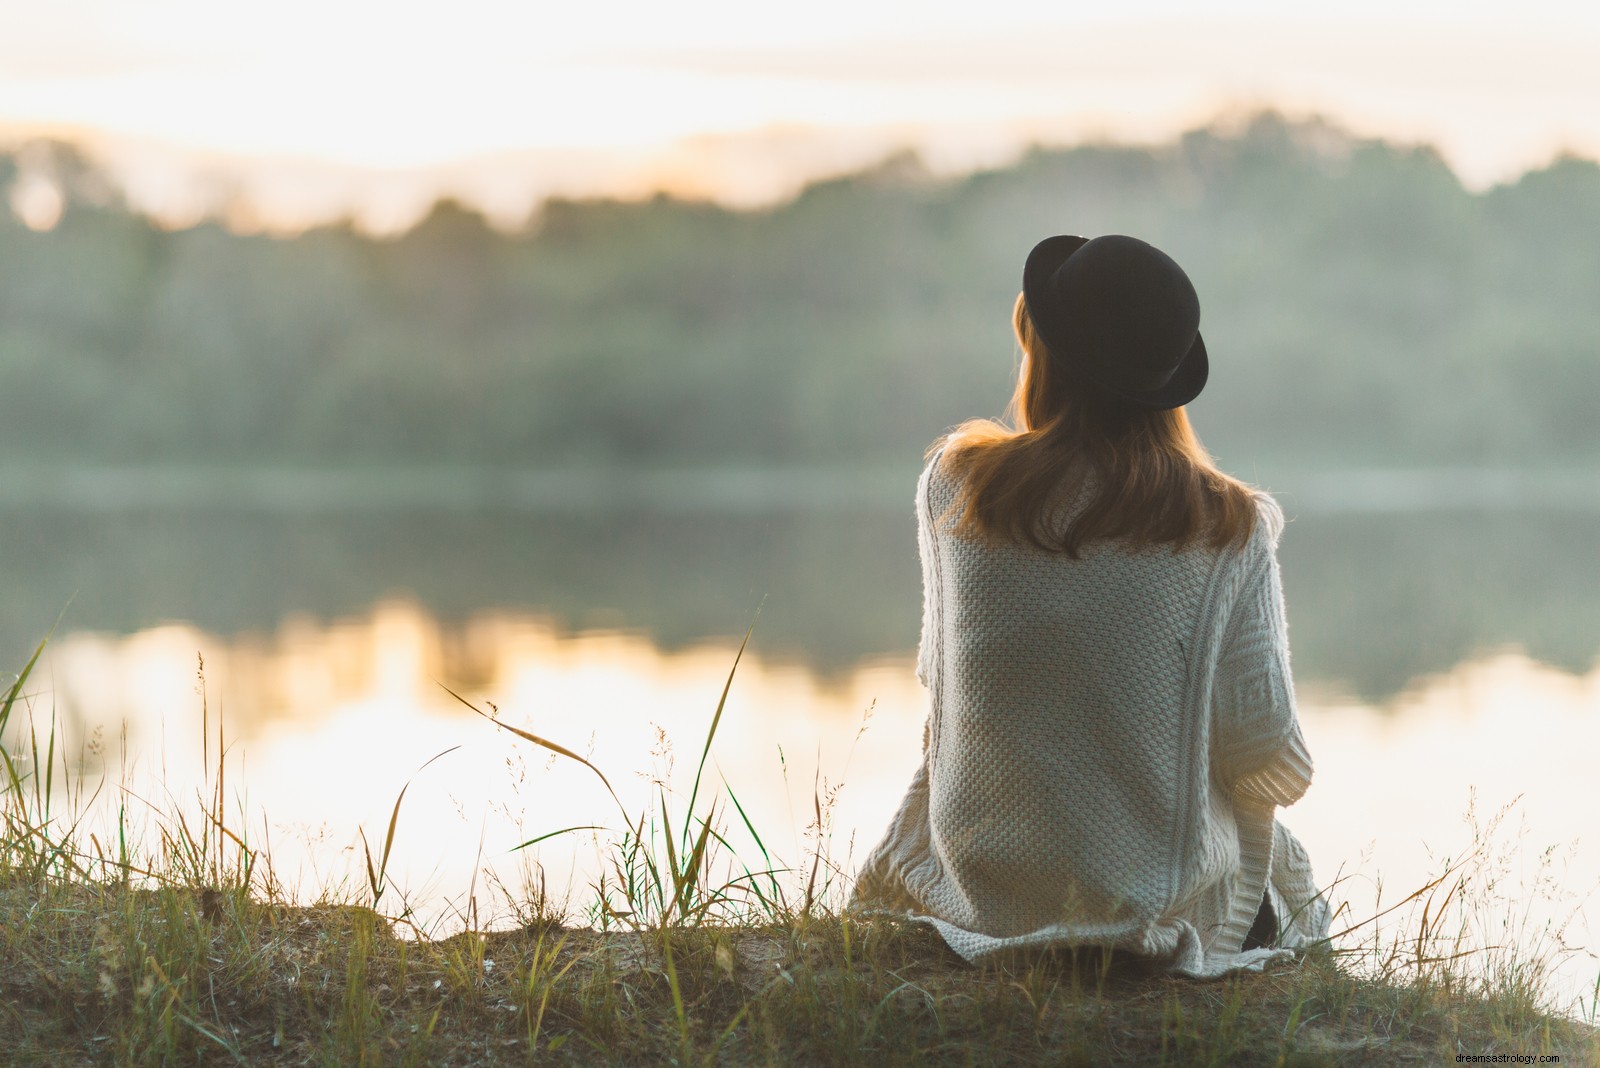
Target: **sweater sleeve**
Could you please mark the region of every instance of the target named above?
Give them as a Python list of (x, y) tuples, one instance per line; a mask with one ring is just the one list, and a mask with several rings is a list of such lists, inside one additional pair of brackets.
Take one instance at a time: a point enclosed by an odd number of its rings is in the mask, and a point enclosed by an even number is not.
[(942, 457), (942, 450), (926, 466), (918, 482), (916, 492), (916, 512), (918, 547), (922, 578), (923, 610), (916, 668), (916, 676), (925, 688), (933, 689), (932, 674), (936, 660), (937, 647), (940, 639), (937, 600), (940, 594), (937, 562), (931, 499), (931, 485), (932, 473)]
[(1312, 782), (1312, 762), (1304, 742), (1297, 715), (1289, 659), (1287, 627), (1276, 548), (1283, 517), (1271, 498), (1261, 497), (1261, 529), (1241, 562), (1246, 570), (1226, 626), (1213, 691), (1212, 755), (1219, 778), (1242, 800), (1288, 806), (1300, 798)]

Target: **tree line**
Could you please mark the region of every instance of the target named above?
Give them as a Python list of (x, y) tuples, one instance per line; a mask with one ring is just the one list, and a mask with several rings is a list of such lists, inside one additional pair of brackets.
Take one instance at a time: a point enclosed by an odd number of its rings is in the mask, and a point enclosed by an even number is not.
[[(1434, 150), (1356, 137), (1329, 124), (1264, 114), (1231, 126), (1217, 123), (1153, 147), (1099, 144), (1033, 149), (1012, 165), (956, 178), (933, 178), (908, 154), (856, 174), (811, 184), (791, 201), (756, 211), (678, 199), (546, 201), (520, 232), (499, 231), (468, 206), (443, 199), (407, 233), (377, 238), (341, 222), (287, 237), (235, 234), (217, 221), (171, 231), (128, 207), (109, 178), (67, 147), (54, 147), (46, 174), (62, 204), (54, 226), (38, 231), (0, 209), (0, 462), (428, 463), (518, 466), (912, 463), (945, 426), (1004, 407), (1016, 362), (1008, 319), (1027, 249), (1047, 233), (1133, 233), (1165, 248), (1187, 268), (1200, 293), (1213, 379), (1191, 413), (1205, 441), (1231, 466), (1582, 463), (1600, 456), (1593, 398), (1600, 395), (1600, 165), (1570, 156), (1484, 192), (1468, 191)], [(0, 207), (24, 178), (18, 153), (0, 154)]]

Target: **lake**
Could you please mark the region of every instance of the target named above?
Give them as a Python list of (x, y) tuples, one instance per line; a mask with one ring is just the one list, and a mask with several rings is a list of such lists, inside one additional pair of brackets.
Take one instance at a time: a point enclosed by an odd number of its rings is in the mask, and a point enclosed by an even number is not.
[[(568, 834), (513, 853), (516, 844), (563, 827), (620, 822), (598, 777), (486, 723), (445, 690), (582, 754), (605, 773), (628, 810), (642, 811), (665, 780), (684, 798), (743, 633), (754, 623), (713, 750), (714, 765), (775, 857), (803, 868), (818, 848), (843, 872), (880, 833), (916, 763), (925, 699), (910, 670), (921, 610), (908, 473), (851, 492), (773, 492), (771, 481), (749, 476), (721, 495), (625, 486), (607, 500), (482, 499), (384, 493), (184, 498), (145, 487), (109, 504), (104, 493), (0, 494), (6, 596), (0, 662), (13, 669), (62, 616), (32, 687), (35, 717), (59, 716), (76, 773), (120, 783), (94, 803), (150, 831), (154, 814), (208, 790), (221, 731), (233, 826), (270, 854), (287, 892), (306, 900), (364, 886), (358, 827), (378, 843), (405, 787), (389, 871), (419, 927), (446, 931), (471, 914), (509, 920), (507, 901), (541, 870), (549, 893), (570, 898), (580, 919), (597, 867), (596, 831)], [(1358, 921), (1488, 840), (1472, 891), (1486, 896), (1480, 916), (1531, 944), (1566, 920), (1565, 939), (1587, 945), (1600, 879), (1589, 783), (1600, 749), (1599, 495), (1514, 479), (1499, 496), (1473, 497), (1459, 473), (1355, 474), (1279, 493), (1290, 519), (1281, 550), (1297, 688), (1318, 776), (1310, 794), (1284, 816)], [(1590, 996), (1600, 964), (1591, 948), (1565, 957), (1560, 990)], [(746, 860), (759, 852), (735, 815), (727, 839)], [(816, 796), (832, 799), (818, 837)]]

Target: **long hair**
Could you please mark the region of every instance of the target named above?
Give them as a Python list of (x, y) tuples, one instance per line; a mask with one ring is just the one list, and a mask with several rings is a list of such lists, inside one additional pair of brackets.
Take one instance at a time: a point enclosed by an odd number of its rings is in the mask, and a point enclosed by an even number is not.
[[(1008, 414), (1014, 429), (983, 419), (962, 424), (929, 451), (945, 448), (945, 462), (961, 485), (954, 505), (957, 535), (997, 542), (1027, 543), (1076, 558), (1085, 544), (1114, 538), (1135, 549), (1169, 543), (1177, 550), (1199, 542), (1218, 548), (1245, 543), (1254, 527), (1257, 509), (1249, 488), (1219, 471), (1192, 429), (1183, 408), (1153, 412), (1119, 399), (1057, 362), (1034, 330), (1023, 296), (1018, 295), (1012, 321), (1024, 362)], [(1064, 490), (1087, 485), (1088, 500), (1067, 518), (1055, 506)]]

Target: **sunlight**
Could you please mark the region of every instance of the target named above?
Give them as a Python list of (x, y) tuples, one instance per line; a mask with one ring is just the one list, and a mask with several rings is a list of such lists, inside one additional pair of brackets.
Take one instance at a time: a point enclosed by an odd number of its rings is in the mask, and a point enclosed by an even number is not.
[[(330, 174), (282, 174), (288, 162), (387, 172), (469, 163), (473, 172), (506, 165), (489, 155), (536, 151), (561, 153), (592, 190), (631, 193), (651, 182), (748, 201), (783, 195), (802, 177), (826, 173), (828, 153), (790, 154), (758, 195), (718, 157), (682, 148), (696, 137), (752, 137), (779, 126), (871, 133), (879, 153), (911, 143), (964, 167), (994, 156), (997, 130), (1014, 151), (1030, 141), (1165, 137), (1226, 107), (1271, 105), (1332, 115), (1370, 134), (1437, 142), (1471, 185), (1500, 181), (1565, 149), (1600, 154), (1600, 78), (1592, 62), (1600, 19), (1589, 5), (1548, 3), (1519, 9), (1517, 17), (1427, 3), (1281, 8), (1239, 0), (1196, 18), (1185, 5), (1154, 0), (1121, 8), (1116, 19), (1075, 17), (1033, 0), (993, 5), (924, 4), (910, 26), (897, 5), (826, 3), (805, 15), (714, 0), (685, 8), (640, 4), (609, 6), (603, 18), (578, 5), (509, 5), (482, 0), (459, 7), (290, 3), (266, 18), (184, 0), (132, 8), (78, 0), (21, 19), (0, 53), (0, 130), (50, 132), (91, 140), (128, 139), (190, 157), (192, 167), (260, 175), (268, 216), (312, 210), (285, 204), (294, 183), (332, 189)], [(45, 225), (49, 207), (40, 196), (23, 207), (31, 225)], [(355, 197), (375, 196), (381, 183), (369, 174)], [(618, 153), (630, 163), (620, 167), (582, 154)], [(549, 193), (552, 184), (523, 179), (525, 188)]]
[[(484, 614), (450, 638), (416, 605), (393, 600), (375, 608), (369, 619), (321, 627), (319, 643), (303, 622), (286, 624), (275, 638), (227, 643), (188, 628), (166, 627), (115, 640), (88, 634), (66, 635), (48, 655), (56, 693), (85, 735), (96, 725), (109, 741), (126, 718), (135, 791), (191, 798), (208, 774), (200, 753), (197, 652), (204, 651), (212, 733), (224, 715), (234, 780), (276, 829), (274, 851), (285, 870), (334, 874), (349, 865), (348, 846), (356, 826), (384, 827), (398, 792), (430, 756), (460, 747), (408, 790), (397, 870), (404, 886), (462, 886), (471, 878), (480, 831), (494, 859), (522, 838), (573, 824), (614, 821), (614, 807), (591, 772), (544, 753), (476, 719), (439, 685), (456, 685), (451, 650), (473, 650), (484, 678), (465, 693), (478, 707), (572, 747), (604, 769), (626, 804), (643, 806), (672, 766), (674, 788), (685, 791), (736, 650), (721, 642), (668, 654), (638, 635), (598, 632), (568, 637), (532, 616)], [(818, 778), (851, 784), (837, 812), (842, 856), (854, 829), (885, 822), (916, 761), (924, 699), (905, 662), (865, 665), (840, 683), (825, 685), (801, 668), (768, 663), (752, 654), (742, 660), (717, 740), (713, 776), (727, 775), (758, 826), (796, 830), (791, 841), (774, 843), (797, 854)], [(556, 841), (538, 854), (555, 874), (582, 873), (583, 841)], [(872, 730), (861, 733), (870, 706)]]

